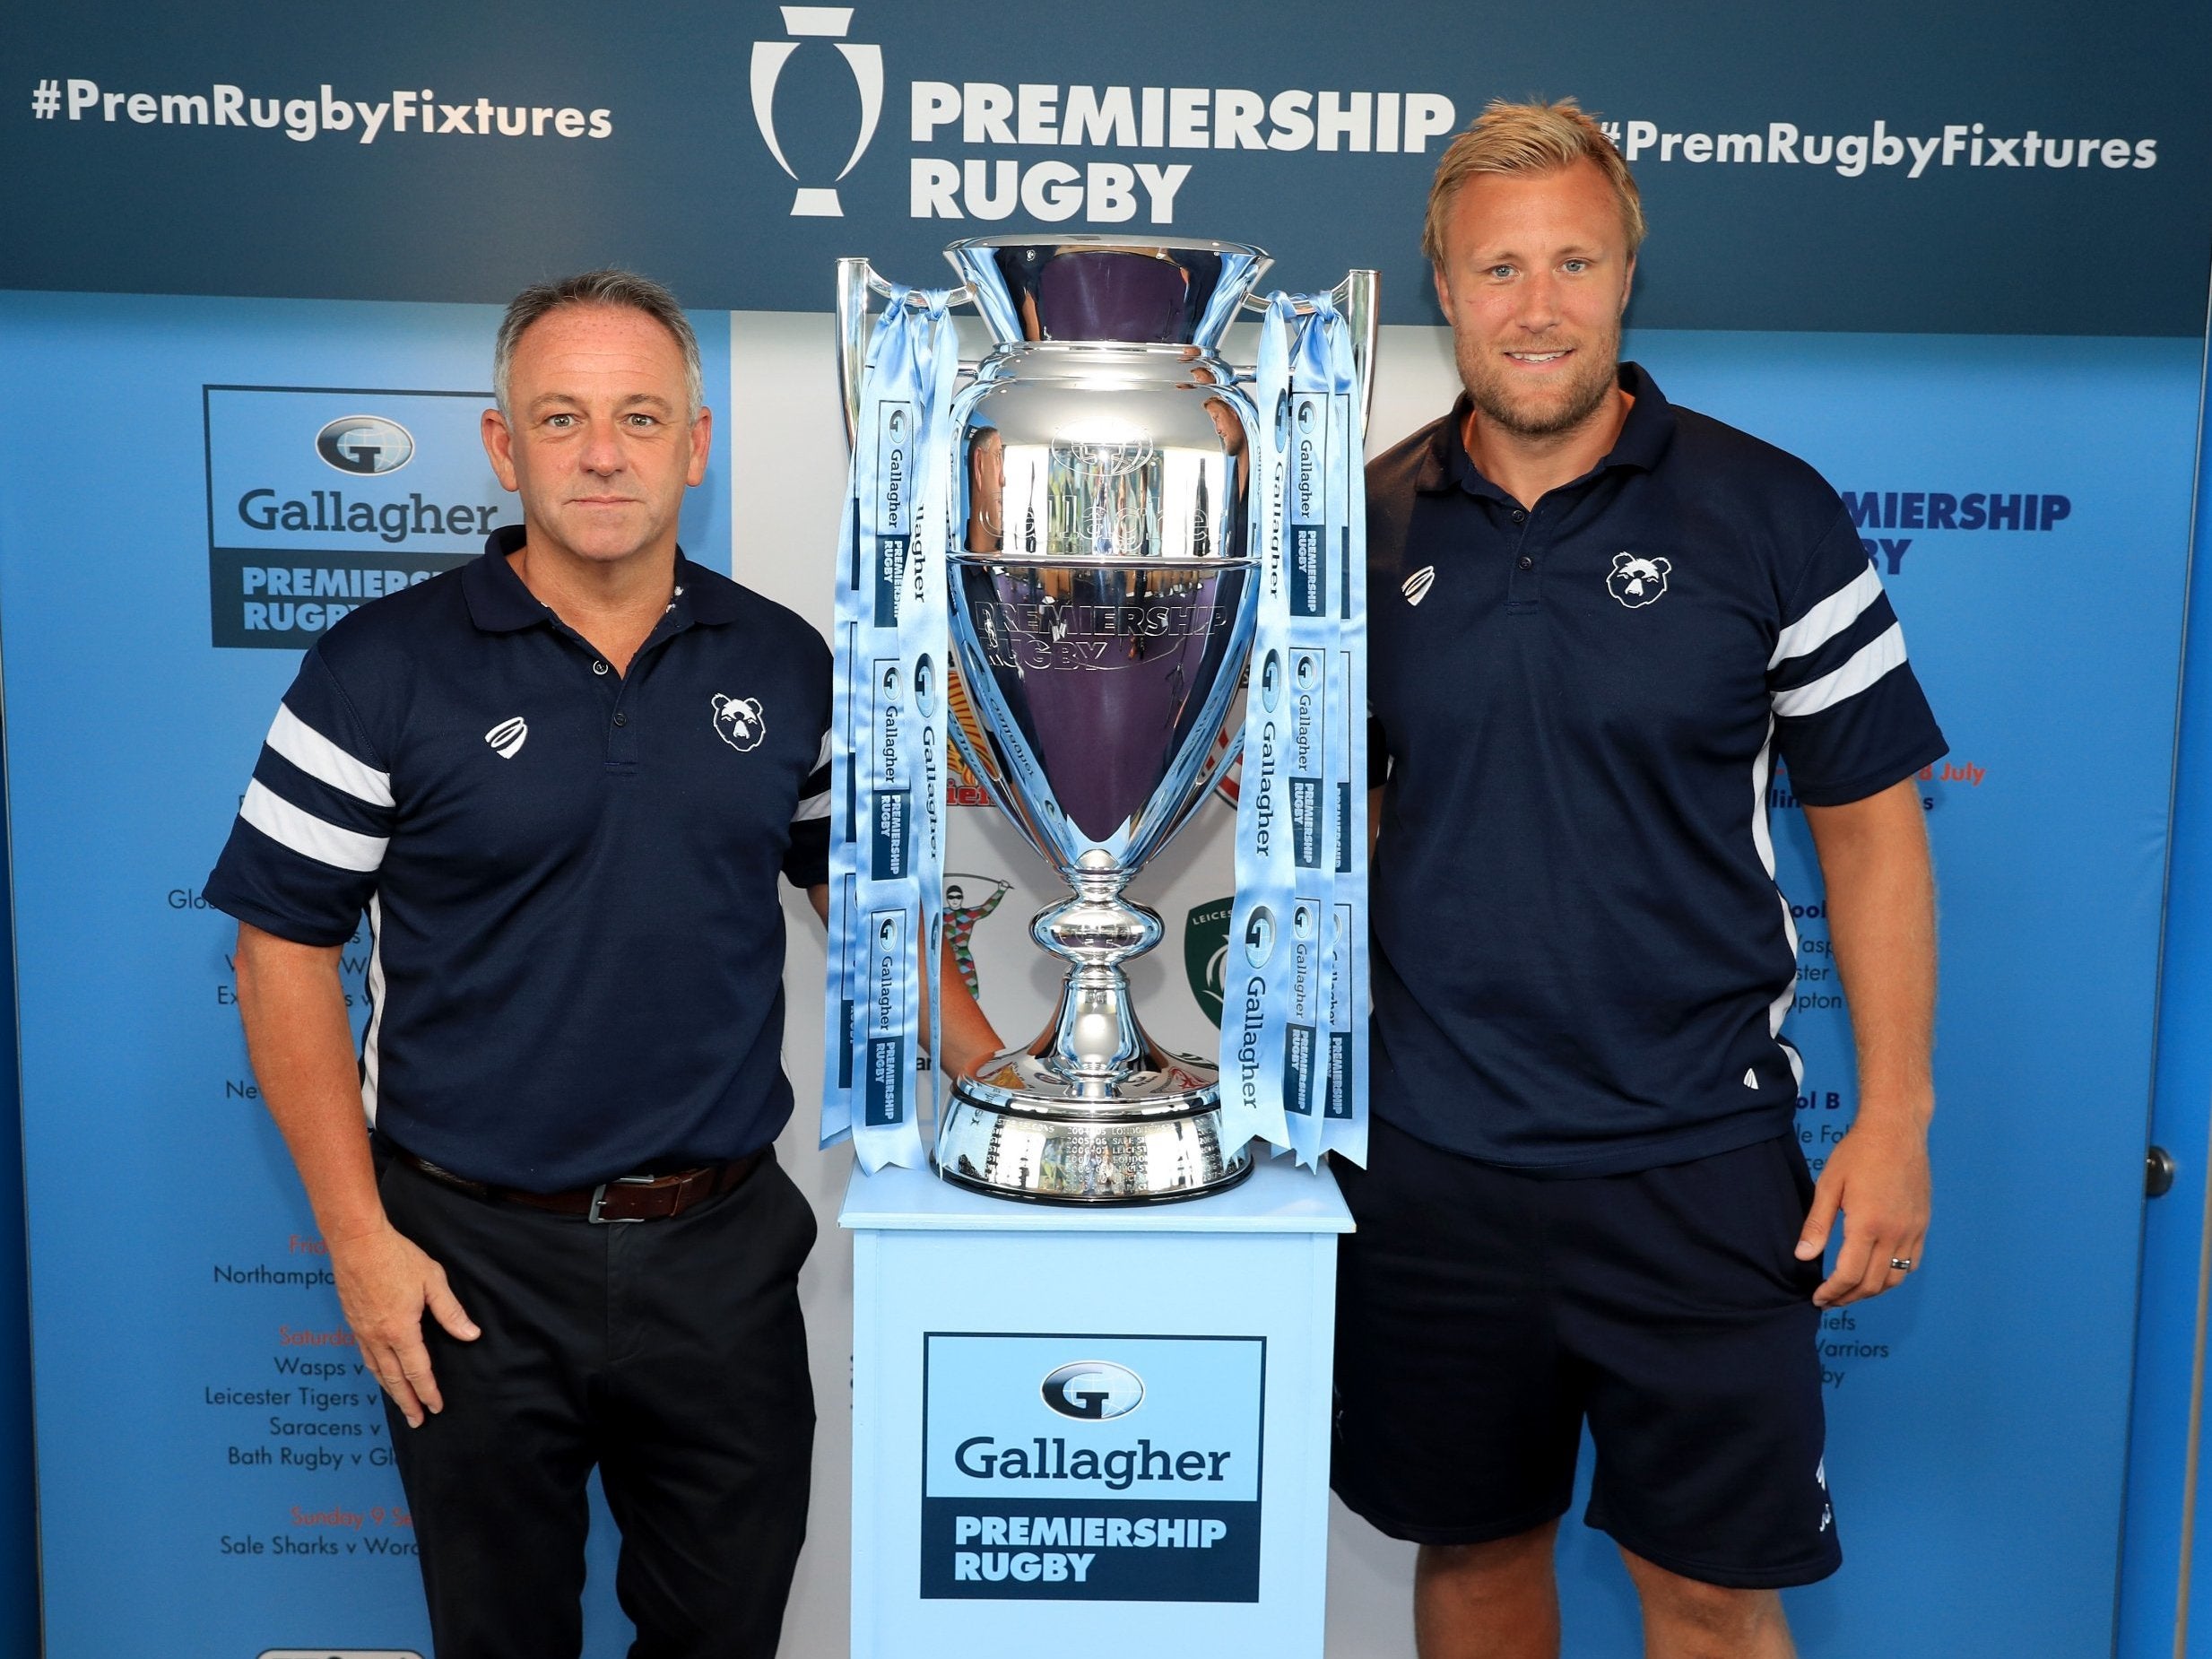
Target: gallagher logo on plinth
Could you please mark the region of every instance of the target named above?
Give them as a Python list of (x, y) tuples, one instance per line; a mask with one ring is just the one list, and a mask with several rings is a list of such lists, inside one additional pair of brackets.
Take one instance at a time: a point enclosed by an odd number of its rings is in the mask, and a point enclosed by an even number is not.
[(1060, 1367), (1045, 1377), (1041, 1391), (1045, 1404), (1059, 1415), (1080, 1420), (1104, 1421), (1127, 1415), (1142, 1402), (1145, 1391), (1141, 1378), (1131, 1369), (1105, 1360), (1081, 1360)]
[[(854, 7), (788, 5), (779, 7), (789, 39), (754, 41), (750, 61), (750, 97), (753, 112), (767, 146), (783, 172), (799, 185), (789, 213), (793, 216), (841, 217), (844, 213), (835, 184), (843, 180), (859, 161), (874, 136), (882, 106), (883, 69), (880, 46), (845, 40)], [(849, 156), (830, 186), (807, 185), (787, 157), (776, 128), (775, 108), (776, 87), (787, 62), (807, 40), (820, 38), (832, 41), (850, 69), (859, 91), (860, 127)]]

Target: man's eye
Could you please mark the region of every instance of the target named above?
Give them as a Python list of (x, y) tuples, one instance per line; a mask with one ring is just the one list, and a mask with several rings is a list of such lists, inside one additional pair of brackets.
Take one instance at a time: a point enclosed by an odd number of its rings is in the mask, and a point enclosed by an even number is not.
[(626, 418), (632, 426), (642, 428), (649, 428), (658, 424), (657, 419), (650, 415), (642, 413), (633, 413)]
[(1582, 259), (1570, 259), (1563, 262), (1562, 269), (1570, 274), (1580, 274), (1588, 268), (1588, 261)]
[(1509, 265), (1497, 265), (1488, 268), (1487, 274), (1496, 280), (1505, 280), (1514, 274), (1514, 268)]
[(546, 418), (546, 426), (555, 430), (565, 430), (573, 424), (575, 417), (569, 414), (563, 413), (551, 415)]

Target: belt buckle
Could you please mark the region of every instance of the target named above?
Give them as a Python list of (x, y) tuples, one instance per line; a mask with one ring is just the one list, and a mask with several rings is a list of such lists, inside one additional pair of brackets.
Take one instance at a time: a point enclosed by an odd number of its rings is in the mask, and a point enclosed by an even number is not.
[(601, 1183), (594, 1190), (587, 1215), (587, 1222), (595, 1225), (635, 1224), (646, 1220), (646, 1217), (606, 1217), (602, 1213), (608, 1188), (612, 1186), (627, 1185), (637, 1186), (650, 1186), (657, 1177), (651, 1175), (632, 1175)]

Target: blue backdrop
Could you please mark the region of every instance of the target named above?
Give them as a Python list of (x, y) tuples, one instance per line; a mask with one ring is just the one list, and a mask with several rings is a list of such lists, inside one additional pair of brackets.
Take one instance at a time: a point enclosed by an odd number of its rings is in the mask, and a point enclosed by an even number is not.
[(2204, 1348), (2212, 1141), (2212, 492), (2203, 488), (2212, 442), (2199, 451), (2198, 509), (2189, 611), (2190, 631), (2176, 771), (2152, 1140), (2175, 1160), (2176, 1177), (2172, 1192), (2148, 1207), (2144, 1238), (2119, 1652), (2124, 1659), (2162, 1659), (2177, 1653), (2177, 1620), (2191, 1659), (2212, 1653), (2212, 1493), (2201, 1479), (2199, 1446)]

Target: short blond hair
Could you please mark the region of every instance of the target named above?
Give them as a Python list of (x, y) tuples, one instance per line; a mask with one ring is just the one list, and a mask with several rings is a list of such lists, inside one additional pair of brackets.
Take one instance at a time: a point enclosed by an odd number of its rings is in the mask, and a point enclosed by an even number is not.
[(1567, 168), (1585, 160), (1594, 163), (1610, 183), (1620, 206), (1629, 256), (1634, 256), (1645, 235), (1645, 225), (1638, 187), (1618, 149), (1592, 116), (1570, 98), (1550, 103), (1492, 100), (1477, 118), (1451, 140), (1439, 162), (1428, 195), (1421, 247), (1431, 265), (1443, 265), (1444, 221), (1460, 188), (1474, 175), (1541, 172)]

